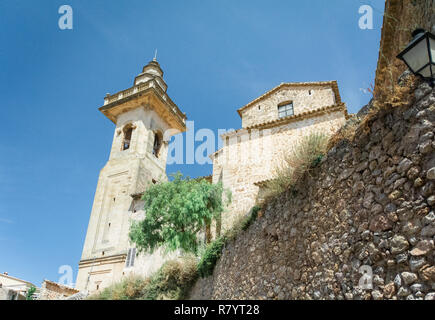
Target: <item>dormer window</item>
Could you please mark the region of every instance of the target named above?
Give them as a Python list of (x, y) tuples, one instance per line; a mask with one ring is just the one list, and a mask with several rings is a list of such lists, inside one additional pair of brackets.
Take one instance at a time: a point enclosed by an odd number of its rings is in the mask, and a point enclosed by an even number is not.
[(293, 101), (288, 101), (286, 102), (284, 102), (278, 105), (278, 114), (279, 118), (282, 118), (294, 115)]
[(130, 148), (132, 135), (133, 131), (133, 127), (129, 125), (130, 126), (125, 127), (124, 132), (124, 136), (122, 146), (122, 150), (126, 150)]
[(159, 131), (154, 134), (154, 139), (153, 150), (152, 152), (154, 156), (158, 158), (162, 143), (162, 137)]

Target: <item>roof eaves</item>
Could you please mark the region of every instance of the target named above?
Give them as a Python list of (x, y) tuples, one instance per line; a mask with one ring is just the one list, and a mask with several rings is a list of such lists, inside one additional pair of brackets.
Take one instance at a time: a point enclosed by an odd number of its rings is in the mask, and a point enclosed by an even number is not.
[(301, 120), (318, 114), (322, 114), (326, 112), (333, 112), (342, 110), (345, 114), (346, 119), (348, 118), (348, 114), (347, 109), (345, 103), (341, 103), (323, 107), (298, 114), (290, 116), (261, 123), (229, 132), (227, 132), (221, 135), (222, 138), (228, 136), (241, 133), (243, 131), (273, 126), (284, 124), (297, 120)]
[(4, 274), (0, 274), (0, 275), (13, 280), (20, 281), (27, 284), (32, 285), (34, 286), (35, 285), (30, 282), (19, 278), (13, 277), (9, 275), (7, 275), (3, 273)]
[(338, 84), (336, 80), (330, 81), (307, 82), (301, 82), (283, 83), (273, 88), (257, 98), (253, 100), (244, 106), (238, 109), (237, 111), (240, 117), (242, 117), (242, 111), (256, 103), (262, 100), (275, 92), (284, 87), (292, 87), (305, 86), (303, 87), (312, 86), (320, 86), (331, 85), (333, 90), (336, 97), (336, 104), (341, 103), (341, 98), (338, 87)]

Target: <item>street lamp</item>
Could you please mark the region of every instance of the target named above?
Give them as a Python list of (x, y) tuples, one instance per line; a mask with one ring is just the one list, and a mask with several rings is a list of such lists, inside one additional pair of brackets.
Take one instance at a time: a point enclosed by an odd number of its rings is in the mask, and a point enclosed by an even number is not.
[(412, 73), (419, 76), (428, 81), (433, 88), (434, 84), (435, 62), (435, 36), (431, 33), (422, 29), (417, 29), (412, 33), (413, 39), (407, 46), (397, 57), (403, 61), (409, 68)]

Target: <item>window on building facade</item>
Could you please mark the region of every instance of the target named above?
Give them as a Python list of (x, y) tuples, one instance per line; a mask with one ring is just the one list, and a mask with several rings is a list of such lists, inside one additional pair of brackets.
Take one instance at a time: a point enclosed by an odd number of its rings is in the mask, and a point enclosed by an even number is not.
[(131, 141), (133, 129), (132, 127), (127, 127), (124, 131), (124, 137), (122, 145), (122, 150), (126, 150), (130, 148)]
[(162, 142), (162, 138), (158, 131), (157, 133), (155, 133), (154, 137), (153, 152), (152, 152), (154, 156), (159, 157), (159, 153), (161, 148)]
[(134, 263), (136, 255), (136, 248), (130, 248), (128, 251), (126, 261), (126, 266), (127, 268), (135, 266), (134, 265)]
[(293, 104), (292, 102), (287, 102), (278, 106), (278, 114), (279, 118), (283, 118), (285, 117), (294, 115), (294, 111)]

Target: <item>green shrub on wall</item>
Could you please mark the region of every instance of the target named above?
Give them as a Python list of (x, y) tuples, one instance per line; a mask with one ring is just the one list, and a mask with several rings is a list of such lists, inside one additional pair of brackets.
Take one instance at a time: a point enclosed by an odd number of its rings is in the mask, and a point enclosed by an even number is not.
[(242, 226), (242, 230), (245, 231), (247, 230), (252, 223), (256, 220), (258, 216), (258, 212), (260, 211), (261, 207), (257, 206), (254, 206), (251, 210), (249, 215), (247, 219), (245, 219)]
[(117, 283), (114, 284), (104, 289), (101, 293), (88, 297), (89, 300), (134, 300), (139, 299), (142, 295), (144, 290), (149, 282), (149, 279), (144, 279), (140, 277), (130, 276)]
[(225, 244), (234, 239), (242, 232), (247, 230), (252, 223), (257, 219), (259, 210), (262, 209), (258, 206), (254, 206), (247, 217), (242, 217), (239, 221), (235, 223), (233, 227), (227, 231), (224, 235), (218, 238), (209, 244), (206, 248), (198, 264), (198, 273), (202, 278), (212, 275), (216, 264), (220, 257)]
[(224, 246), (226, 242), (225, 235), (215, 240), (207, 246), (205, 251), (198, 264), (198, 272), (201, 277), (206, 277), (212, 274), (215, 266), (217, 262), (221, 255)]
[(26, 294), (26, 300), (33, 300), (34, 297), (32, 296), (34, 295), (36, 291), (36, 287), (32, 285), (28, 290)]
[(147, 285), (141, 298), (147, 300), (180, 300), (185, 299), (189, 290), (197, 278), (197, 260), (193, 257), (192, 257), (181, 260), (174, 260), (166, 262), (163, 266), (155, 275), (151, 277), (149, 284)]
[(265, 200), (267, 201), (292, 188), (303, 175), (310, 172), (313, 168), (318, 166), (326, 153), (328, 144), (329, 137), (322, 133), (312, 133), (302, 138), (300, 143), (293, 148), (284, 152), (281, 157), (282, 163), (274, 169), (274, 174), (272, 179), (265, 184)]

